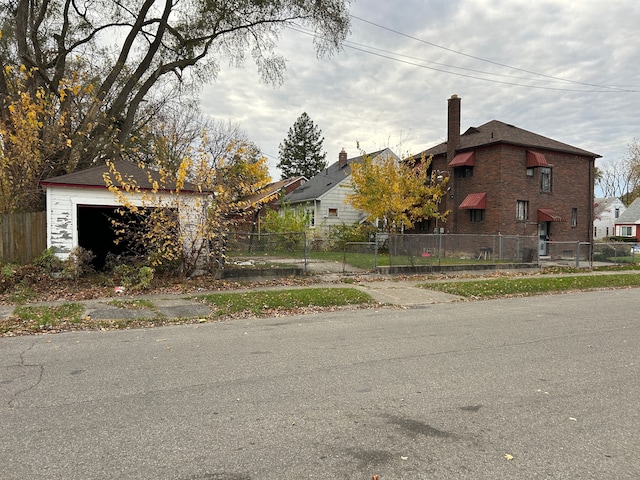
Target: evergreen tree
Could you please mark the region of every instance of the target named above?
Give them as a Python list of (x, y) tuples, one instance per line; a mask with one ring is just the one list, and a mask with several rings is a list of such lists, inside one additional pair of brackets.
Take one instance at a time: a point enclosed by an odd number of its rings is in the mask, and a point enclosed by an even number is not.
[(324, 137), (321, 136), (322, 132), (309, 117), (306, 112), (303, 112), (290, 129), (287, 136), (279, 146), (279, 157), (280, 161), (276, 166), (282, 170), (282, 179), (289, 178), (302, 175), (309, 179), (316, 175), (326, 167), (326, 152), (322, 152)]

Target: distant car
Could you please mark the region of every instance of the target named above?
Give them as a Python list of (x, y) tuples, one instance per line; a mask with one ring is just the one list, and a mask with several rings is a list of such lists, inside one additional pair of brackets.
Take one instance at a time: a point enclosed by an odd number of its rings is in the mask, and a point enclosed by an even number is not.
[(635, 245), (631, 247), (631, 252), (632, 254), (636, 253), (640, 253), (640, 245)]

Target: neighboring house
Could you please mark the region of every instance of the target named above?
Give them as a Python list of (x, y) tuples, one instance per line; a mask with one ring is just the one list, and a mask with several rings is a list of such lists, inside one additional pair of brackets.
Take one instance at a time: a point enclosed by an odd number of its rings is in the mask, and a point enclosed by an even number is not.
[(299, 176), (270, 183), (255, 194), (245, 197), (241, 200), (242, 209), (233, 216), (236, 222), (235, 231), (244, 233), (261, 231), (261, 222), (264, 218), (269, 210), (277, 210), (281, 195), (286, 195), (299, 187), (308, 180), (303, 176)]
[(626, 207), (622, 201), (616, 197), (608, 197), (604, 198), (596, 198), (594, 204), (594, 223), (593, 236), (594, 240), (601, 240), (615, 235), (615, 224), (620, 215), (626, 211)]
[(626, 209), (615, 221), (615, 236), (634, 238), (640, 242), (640, 198), (636, 198)]
[[(46, 191), (47, 219), (47, 248), (53, 248), (59, 258), (66, 259), (71, 251), (78, 246), (89, 250), (95, 255), (94, 266), (99, 269), (103, 267), (106, 256), (110, 252), (118, 254), (123, 252), (123, 246), (114, 244), (115, 236), (111, 220), (116, 214), (116, 209), (122, 207), (117, 195), (107, 188), (104, 177), (109, 171), (107, 166), (103, 165), (48, 179), (40, 183)], [(166, 189), (153, 193), (149, 178), (150, 174), (154, 180), (160, 177), (156, 172), (141, 168), (131, 162), (118, 161), (114, 163), (116, 169), (126, 181), (134, 181), (142, 191), (127, 193), (128, 202), (138, 207), (149, 207), (149, 200), (163, 206), (174, 205), (179, 210), (180, 220), (186, 232), (204, 220), (208, 195), (197, 191), (193, 186), (186, 184), (180, 195), (180, 201), (176, 202), (176, 196)]]
[[(547, 255), (547, 241), (592, 242), (594, 191), (594, 165), (597, 154), (494, 120), (460, 134), (460, 111), (461, 99), (454, 94), (448, 101), (448, 126), (447, 141), (423, 152), (427, 156), (434, 156), (430, 168), (440, 176), (449, 176), (449, 191), (439, 206), (442, 211), (451, 210), (445, 222), (439, 222), (446, 233), (470, 234), (538, 235), (539, 240), (539, 255)], [(433, 232), (434, 222), (425, 221), (417, 230)]]
[[(348, 159), (344, 148), (339, 154), (338, 160), (285, 197), (285, 202), (296, 208), (303, 208), (311, 214), (311, 227), (316, 229), (321, 234), (327, 234), (331, 227), (343, 224), (350, 225), (362, 222), (366, 216), (363, 212), (357, 210), (347, 202), (347, 196), (353, 191), (350, 184), (351, 172), (350, 164), (363, 161), (363, 156)], [(389, 157), (399, 160), (396, 154), (388, 148), (368, 155), (375, 161), (381, 161)]]

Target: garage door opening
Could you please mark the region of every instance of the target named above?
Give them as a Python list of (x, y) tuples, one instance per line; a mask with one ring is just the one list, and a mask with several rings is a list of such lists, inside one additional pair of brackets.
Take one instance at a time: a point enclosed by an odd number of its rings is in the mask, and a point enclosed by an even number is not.
[[(106, 265), (109, 254), (140, 258), (147, 255), (148, 244), (139, 244), (140, 232), (149, 232), (149, 229), (157, 230), (153, 235), (160, 235), (160, 239), (170, 239), (169, 244), (178, 245), (178, 231), (175, 227), (178, 213), (176, 209), (142, 207), (137, 209), (135, 213), (126, 211), (123, 215), (117, 211), (122, 207), (114, 206), (101, 206), (79, 205), (77, 209), (78, 227), (78, 245), (83, 248), (92, 252), (95, 257), (92, 263), (96, 271), (104, 271), (106, 267), (113, 268), (114, 265)], [(124, 225), (126, 238), (118, 237), (114, 223), (114, 219), (120, 226)]]
[(112, 223), (112, 219), (121, 219), (120, 214), (116, 211), (118, 207), (102, 206), (78, 206), (77, 210), (78, 222), (78, 242), (79, 246), (92, 252), (95, 256), (92, 263), (95, 269), (99, 271), (104, 270), (106, 258), (109, 253), (116, 255), (124, 254), (128, 249), (124, 243), (116, 244), (116, 234)]

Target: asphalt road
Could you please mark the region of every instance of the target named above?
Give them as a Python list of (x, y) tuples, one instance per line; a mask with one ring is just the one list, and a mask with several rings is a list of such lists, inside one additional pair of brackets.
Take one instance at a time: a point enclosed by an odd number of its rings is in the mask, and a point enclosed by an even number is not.
[(465, 479), (640, 479), (640, 290), (631, 289), (476, 302), (436, 304), (420, 308), (343, 311), (326, 314), (168, 327), (136, 331), (90, 332), (0, 339), (0, 479), (171, 479), (188, 480), (336, 479)]

